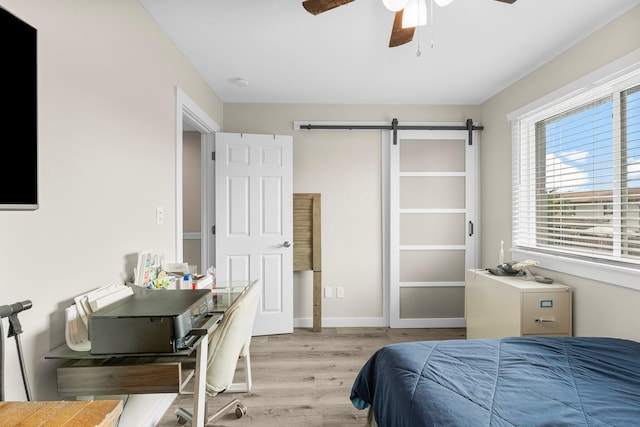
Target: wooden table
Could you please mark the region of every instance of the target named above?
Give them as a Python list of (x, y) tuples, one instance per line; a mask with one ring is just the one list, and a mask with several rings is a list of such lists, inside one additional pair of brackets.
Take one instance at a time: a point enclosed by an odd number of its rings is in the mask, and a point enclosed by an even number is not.
[(48, 401), (26, 402), (0, 402), (0, 427), (13, 427), (17, 426), (28, 427), (42, 426), (55, 427), (113, 427), (123, 410), (123, 402), (119, 400), (96, 400), (94, 401)]

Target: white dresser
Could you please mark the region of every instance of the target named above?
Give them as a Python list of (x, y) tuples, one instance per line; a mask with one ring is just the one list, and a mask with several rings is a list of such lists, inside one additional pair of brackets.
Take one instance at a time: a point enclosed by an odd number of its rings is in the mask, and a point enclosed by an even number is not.
[(561, 284), (545, 284), (507, 276), (496, 276), (484, 270), (465, 270), (465, 302), (467, 338), (498, 338), (514, 336), (539, 335), (553, 335), (572, 336), (572, 288)]

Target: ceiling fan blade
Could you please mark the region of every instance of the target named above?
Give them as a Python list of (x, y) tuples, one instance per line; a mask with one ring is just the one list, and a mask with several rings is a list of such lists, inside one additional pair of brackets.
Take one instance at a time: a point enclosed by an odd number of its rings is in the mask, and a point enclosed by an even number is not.
[(514, 2), (518, 0), (498, 0), (496, 1), (500, 1), (502, 2), (511, 4), (516, 3)]
[(389, 43), (389, 47), (396, 47), (407, 43), (412, 41), (415, 31), (415, 27), (406, 28), (402, 28), (402, 22), (403, 10), (399, 10), (401, 11), (396, 12), (394, 20), (391, 34)]
[(316, 15), (351, 2), (354, 0), (305, 0), (302, 4), (305, 9), (310, 13)]

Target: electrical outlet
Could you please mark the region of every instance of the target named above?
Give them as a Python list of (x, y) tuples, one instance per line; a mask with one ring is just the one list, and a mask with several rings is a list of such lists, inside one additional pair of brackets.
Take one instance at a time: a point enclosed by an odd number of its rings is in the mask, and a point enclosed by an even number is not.
[(325, 287), (324, 290), (324, 297), (327, 298), (332, 298), (332, 287)]
[(343, 298), (344, 296), (344, 287), (336, 287), (336, 297), (339, 298)]
[(164, 211), (162, 206), (157, 206), (156, 211), (156, 222), (158, 225), (162, 225), (164, 222)]

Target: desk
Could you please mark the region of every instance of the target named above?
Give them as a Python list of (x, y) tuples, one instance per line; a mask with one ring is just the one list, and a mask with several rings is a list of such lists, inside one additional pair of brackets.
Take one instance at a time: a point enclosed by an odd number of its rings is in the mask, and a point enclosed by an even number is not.
[(212, 293), (214, 306), (213, 307), (212, 312), (217, 313), (224, 313), (246, 290), (251, 282), (240, 281), (238, 282), (228, 282), (218, 283), (219, 287), (213, 288)]
[(205, 338), (215, 329), (224, 313), (246, 289), (251, 282), (225, 282), (222, 287), (213, 289), (214, 307), (213, 312), (206, 324), (193, 333), (199, 336), (191, 348), (172, 353), (121, 354), (96, 355), (86, 352), (78, 352), (71, 350), (65, 345), (59, 347), (46, 354), (45, 359), (62, 359), (66, 362), (57, 369), (57, 380), (58, 394), (65, 396), (76, 396), (151, 393), (180, 393), (191, 378), (195, 377), (194, 406), (194, 427), (204, 426), (205, 417), (206, 373), (208, 342)]
[(110, 427), (114, 426), (123, 409), (123, 402), (119, 400), (103, 400), (101, 401), (67, 401), (35, 402), (0, 402), (0, 427), (12, 427), (19, 425), (27, 427), (32, 426), (51, 425), (73, 427), (85, 427), (89, 426), (104, 427)]

